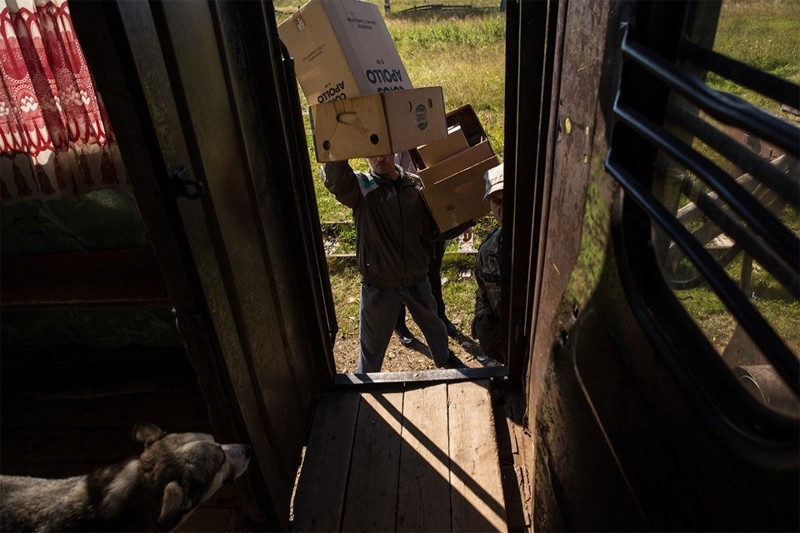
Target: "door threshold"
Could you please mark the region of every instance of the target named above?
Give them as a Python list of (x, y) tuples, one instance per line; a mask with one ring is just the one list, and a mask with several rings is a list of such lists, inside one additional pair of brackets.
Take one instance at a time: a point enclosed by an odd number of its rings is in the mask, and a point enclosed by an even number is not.
[(490, 367), (432, 370), (418, 371), (359, 373), (339, 373), (334, 376), (334, 385), (362, 385), (407, 382), (424, 382), (457, 381), (504, 377), (507, 376), (507, 368), (503, 366)]

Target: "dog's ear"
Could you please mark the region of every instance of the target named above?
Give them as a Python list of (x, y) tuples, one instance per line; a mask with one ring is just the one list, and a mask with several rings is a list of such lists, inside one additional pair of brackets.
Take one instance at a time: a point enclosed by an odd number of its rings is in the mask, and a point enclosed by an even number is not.
[(145, 448), (149, 446), (153, 443), (163, 438), (166, 434), (163, 430), (154, 424), (146, 423), (137, 423), (134, 428), (133, 435), (136, 440), (145, 444)]
[(162, 506), (160, 515), (158, 519), (158, 524), (168, 530), (174, 528), (180, 521), (183, 516), (191, 507), (191, 502), (184, 488), (176, 481), (172, 481), (165, 487), (162, 502)]

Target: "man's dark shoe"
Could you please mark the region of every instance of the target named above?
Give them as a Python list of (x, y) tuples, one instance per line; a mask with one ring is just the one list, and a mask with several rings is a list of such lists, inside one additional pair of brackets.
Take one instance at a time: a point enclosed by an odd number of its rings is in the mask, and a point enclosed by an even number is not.
[(456, 327), (449, 319), (445, 318), (443, 321), (446, 327), (447, 335), (450, 337), (455, 337), (458, 335), (458, 331)]
[(445, 363), (441, 365), (436, 365), (440, 368), (451, 369), (458, 369), (467, 368), (469, 367), (465, 364), (450, 350), (448, 359)]
[(407, 346), (413, 343), (415, 339), (411, 333), (405, 325), (395, 327), (395, 332), (397, 335), (399, 340), (403, 345)]

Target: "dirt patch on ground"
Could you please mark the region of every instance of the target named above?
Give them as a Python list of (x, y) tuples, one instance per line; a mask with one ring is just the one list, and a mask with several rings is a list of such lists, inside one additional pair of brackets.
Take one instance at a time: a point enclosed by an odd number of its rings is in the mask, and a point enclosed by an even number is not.
[[(400, 343), (397, 336), (393, 335), (385, 355), (382, 371), (391, 372), (429, 370), (435, 370), (436, 368), (424, 339), (416, 325), (411, 319), (406, 322), (416, 339), (413, 344), (406, 346)], [(500, 366), (500, 363), (491, 358), (486, 358), (482, 361), (478, 360), (485, 357), (477, 341), (465, 334), (464, 327), (460, 324), (455, 324), (459, 330), (459, 334), (455, 338), (451, 337), (449, 344), (455, 355), (469, 367), (476, 368), (491, 366)], [(337, 335), (334, 349), (334, 357), (338, 373), (346, 373), (355, 372), (357, 364), (359, 342), (358, 333)]]

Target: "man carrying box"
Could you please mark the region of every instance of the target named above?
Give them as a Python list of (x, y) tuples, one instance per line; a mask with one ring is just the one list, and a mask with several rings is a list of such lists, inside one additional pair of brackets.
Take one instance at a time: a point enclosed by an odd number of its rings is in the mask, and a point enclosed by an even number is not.
[(357, 262), (362, 278), (360, 312), (360, 350), (357, 372), (379, 372), (388, 346), (401, 305), (405, 304), (426, 339), (436, 366), (440, 368), (462, 368), (466, 366), (449, 350), (447, 333), (444, 323), (439, 319), (427, 272), (435, 240), (452, 238), (461, 234), (466, 229), (467, 223), (441, 234), (420, 194), (418, 178), (395, 164), (393, 154), (367, 158), (369, 169), (367, 173), (354, 171), (347, 161), (324, 163), (322, 175), (325, 186), (343, 204), (351, 208), (356, 226)]

